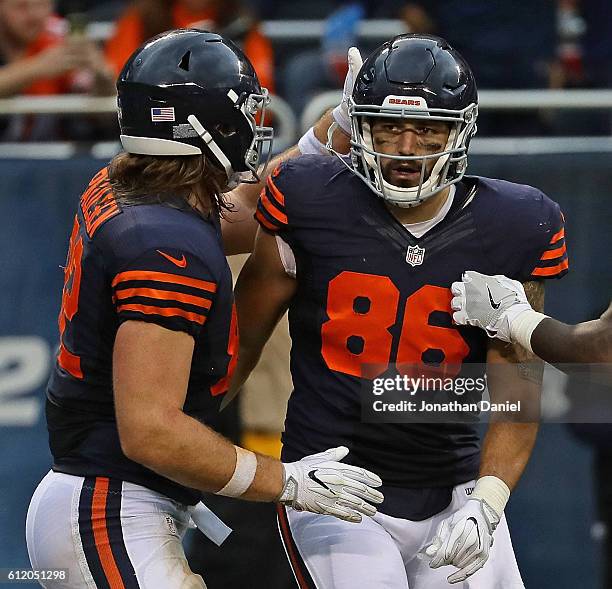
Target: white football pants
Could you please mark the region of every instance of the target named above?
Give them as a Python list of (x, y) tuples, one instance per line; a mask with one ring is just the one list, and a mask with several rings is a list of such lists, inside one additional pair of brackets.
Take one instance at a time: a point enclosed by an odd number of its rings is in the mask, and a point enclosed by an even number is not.
[(458, 509), (467, 501), (474, 486), (474, 481), (455, 486), (451, 502), (445, 510), (424, 521), (412, 521), (392, 517), (379, 513), (374, 518), (364, 517), (360, 524), (349, 523), (330, 516), (297, 511), (290, 508), (279, 507), (279, 528), (299, 589), (439, 589), (524, 589), (513, 550), (506, 519), (503, 517), (495, 532), (489, 559), (483, 568), (462, 583), (450, 585), (446, 578), (457, 569), (451, 565), (431, 570), (428, 558), (424, 558), (418, 553), (430, 544), (441, 521)]
[(26, 536), (29, 558), (34, 569), (68, 569), (68, 578), (64, 581), (45, 581), (43, 586), (50, 589), (207, 589), (204, 580), (190, 570), (182, 547), (182, 538), (190, 524), (191, 508), (178, 503), (165, 496), (141, 486), (103, 477), (79, 477), (50, 471), (38, 486), (31, 500), (26, 520)]

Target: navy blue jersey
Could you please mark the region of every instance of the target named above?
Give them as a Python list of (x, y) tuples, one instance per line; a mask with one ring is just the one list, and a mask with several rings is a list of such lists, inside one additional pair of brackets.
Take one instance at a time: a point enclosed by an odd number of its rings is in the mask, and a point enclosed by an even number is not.
[[(503, 274), (522, 281), (561, 276), (568, 270), (562, 219), (558, 205), (533, 187), (479, 177), (467, 177), (457, 185), (452, 207), (442, 221), (419, 239), (413, 236), (389, 211), (384, 203), (338, 159), (324, 156), (303, 156), (285, 163), (272, 174), (261, 196), (256, 217), (265, 230), (279, 234), (293, 249), (297, 270), (297, 292), (290, 305), (289, 316), (292, 341), (291, 367), (294, 387), (289, 403), (283, 438), (283, 459), (292, 460), (338, 445), (349, 446), (351, 463), (376, 471), (383, 480), (387, 499), (399, 489), (443, 489), (439, 498), (421, 497), (401, 512), (385, 500), (382, 511), (416, 520), (432, 514), (450, 497), (450, 487), (476, 477), (479, 464), (479, 440), (474, 426), (467, 424), (376, 424), (361, 421), (360, 389), (365, 365), (374, 365), (379, 376), (392, 364), (445, 364), (485, 363), (488, 337), (480, 329), (453, 326), (450, 307), (452, 282), (460, 279), (462, 272), (469, 269), (489, 274)], [(398, 499), (398, 504), (411, 502)]]
[(185, 503), (196, 503), (202, 493), (173, 482), (128, 459), (121, 450), (114, 412), (112, 384), (112, 352), (117, 330), (124, 321), (133, 320), (155, 323), (167, 329), (186, 332), (194, 338), (195, 343), (184, 412), (214, 427), (222, 394), (226, 391), (237, 348), (237, 326), (233, 302), (231, 274), (222, 248), (219, 223), (216, 218), (204, 218), (179, 198), (162, 203), (123, 206), (116, 201), (109, 183), (107, 169), (95, 176), (82, 198), (75, 219), (65, 271), (65, 282), (59, 319), (60, 348), (47, 391), (47, 419), (55, 471), (82, 476), (108, 476), (140, 484)]

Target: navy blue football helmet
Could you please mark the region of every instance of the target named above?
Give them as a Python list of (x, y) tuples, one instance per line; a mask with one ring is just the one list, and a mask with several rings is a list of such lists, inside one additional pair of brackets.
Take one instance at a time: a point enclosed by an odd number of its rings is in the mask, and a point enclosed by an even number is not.
[[(478, 103), (476, 83), (469, 65), (445, 40), (435, 36), (415, 34), (404, 34), (396, 37), (380, 46), (367, 58), (357, 76), (349, 106), (349, 114), (352, 126), (351, 153), (352, 170), (379, 196), (400, 207), (414, 206), (460, 180), (465, 173), (469, 143), (476, 130)], [(444, 150), (428, 155), (390, 156), (374, 150), (371, 129), (374, 119), (392, 117), (444, 121), (450, 123), (450, 133)], [(395, 186), (382, 177), (381, 157), (420, 162), (421, 174), (419, 185), (411, 188)], [(426, 173), (427, 162), (436, 161), (430, 174)]]
[(239, 48), (218, 34), (192, 29), (178, 29), (163, 33), (149, 40), (132, 55), (121, 72), (117, 82), (119, 119), (122, 145), (127, 152), (137, 154), (175, 156), (204, 154), (227, 174), (229, 190), (240, 182), (258, 181), (261, 173), (260, 167), (267, 164), (271, 154), (273, 129), (256, 124), (256, 115), (264, 120), (265, 108), (269, 101), (267, 90), (261, 88), (253, 66)]

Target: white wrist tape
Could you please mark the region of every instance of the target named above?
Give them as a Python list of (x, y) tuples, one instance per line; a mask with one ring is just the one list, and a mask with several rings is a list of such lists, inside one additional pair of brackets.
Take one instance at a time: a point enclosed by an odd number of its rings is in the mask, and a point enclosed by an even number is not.
[(501, 518), (510, 495), (510, 490), (506, 483), (497, 477), (489, 475), (478, 479), (475, 486), (470, 499), (476, 499), (485, 501), (497, 514)]
[(254, 453), (238, 446), (234, 446), (236, 453), (236, 463), (233, 475), (224, 487), (214, 494), (230, 497), (239, 497), (244, 494), (253, 482), (257, 468), (257, 458)]
[(298, 146), (302, 154), (320, 154), (327, 155), (328, 152), (324, 144), (318, 140), (314, 133), (314, 129), (312, 126), (300, 139), (298, 142)]
[(533, 351), (531, 345), (531, 337), (533, 332), (542, 320), (549, 317), (532, 309), (529, 309), (522, 312), (510, 322), (510, 333), (512, 340), (519, 344), (533, 354)]

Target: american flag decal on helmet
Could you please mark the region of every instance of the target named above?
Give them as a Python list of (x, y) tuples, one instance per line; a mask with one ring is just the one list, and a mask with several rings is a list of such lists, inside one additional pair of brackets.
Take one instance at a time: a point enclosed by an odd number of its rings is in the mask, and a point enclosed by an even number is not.
[(156, 107), (151, 109), (151, 118), (152, 122), (175, 122), (175, 112), (174, 107)]

